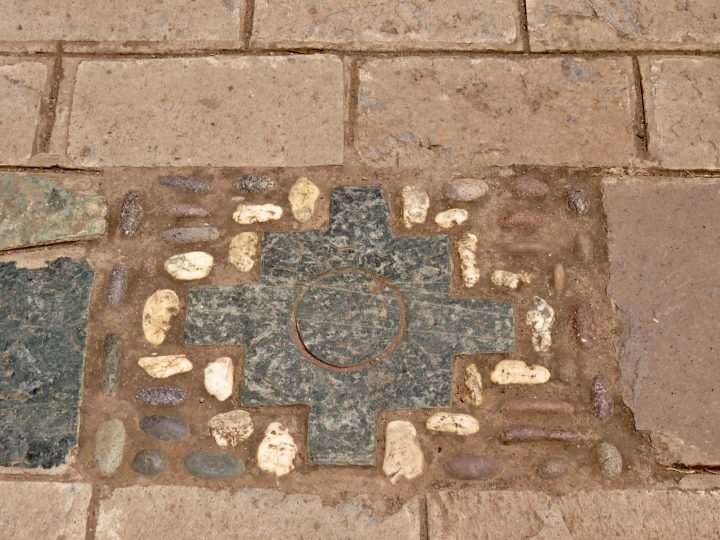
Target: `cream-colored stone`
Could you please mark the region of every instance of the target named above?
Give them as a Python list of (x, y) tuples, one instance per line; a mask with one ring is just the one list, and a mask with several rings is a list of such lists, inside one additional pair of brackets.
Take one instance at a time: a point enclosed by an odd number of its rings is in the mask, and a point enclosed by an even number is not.
[(461, 264), (461, 273), (464, 285), (467, 289), (472, 287), (479, 281), (480, 273), (477, 263), (477, 258), (476, 254), (478, 242), (477, 236), (472, 233), (467, 233), (456, 241), (456, 248)]
[(243, 225), (279, 220), (283, 216), (283, 211), (281, 207), (271, 204), (249, 204), (241, 203), (233, 214), (234, 221)]
[(464, 374), (464, 394), (466, 401), (475, 406), (480, 406), (483, 401), (483, 396), (482, 377), (475, 364), (469, 364), (465, 367)]
[(175, 255), (167, 259), (164, 264), (165, 270), (174, 278), (182, 281), (197, 280), (207, 277), (212, 269), (214, 261), (213, 256), (205, 252), (189, 252)]
[(412, 423), (406, 421), (396, 420), (388, 423), (386, 429), (385, 452), (383, 467), (384, 474), (389, 477), (391, 483), (396, 484), (402, 477), (411, 480), (421, 475), (425, 468), (425, 461), (423, 453), (418, 443), (416, 430)]
[(439, 226), (445, 229), (448, 229), (466, 222), (469, 216), (466, 209), (453, 208), (439, 213), (435, 217), (435, 223)]
[(171, 355), (141, 357), (137, 364), (149, 375), (154, 378), (163, 379), (170, 377), (174, 375), (191, 371), (194, 368), (192, 362), (183, 354)]
[(395, 167), (439, 170), (525, 164), (581, 166), (616, 166), (630, 163), (636, 154), (634, 123), (636, 96), (631, 58), (517, 57), (479, 58), (436, 57), (370, 58), (359, 63), (359, 95), (354, 144), (362, 162), (373, 167)]
[(231, 446), (235, 447), (241, 442), (247, 440), (254, 431), (254, 427), (250, 413), (243, 410), (237, 409), (225, 413), (221, 413), (212, 417), (208, 423), (209, 432), (214, 438), (217, 445), (223, 447)]
[(430, 202), (429, 196), (425, 190), (418, 186), (412, 185), (407, 185), (402, 188), (403, 217), (403, 221), (406, 228), (411, 228), (413, 224), (421, 224), (425, 223)]
[(260, 469), (276, 476), (284, 476), (290, 472), (295, 468), (294, 461), (297, 451), (297, 447), (289, 431), (278, 422), (273, 422), (266, 428), (265, 435), (258, 448), (257, 453), (257, 461)]
[(248, 272), (254, 267), (257, 254), (257, 247), (259, 242), (259, 238), (257, 234), (253, 232), (242, 232), (233, 237), (230, 243), (228, 258), (229, 262), (241, 272)]
[(534, 307), (527, 312), (526, 323), (531, 329), (531, 336), (533, 348), (536, 352), (548, 352), (552, 344), (552, 329), (555, 319), (555, 311), (546, 301), (538, 297), (533, 297), (533, 303)]
[(312, 182), (303, 176), (297, 180), (293, 185), (290, 190), (288, 198), (293, 216), (299, 223), (304, 223), (312, 219), (315, 211), (315, 205), (320, 193), (319, 188)]
[(682, 56), (663, 58), (645, 58), (640, 63), (643, 82), (645, 108), (647, 117), (648, 147), (651, 158), (664, 167), (683, 169), (720, 169), (720, 58), (697, 58)]
[[(39, 111), (47, 77), (47, 66), (43, 63), (31, 61), (19, 62), (14, 63), (0, 60), (0, 120), (3, 134), (0, 138), (0, 164), (21, 164), (25, 162), (31, 157), (34, 144)], [(2, 11), (4, 3), (0, 3), (0, 14)]]
[(429, 417), (426, 423), (427, 429), (438, 432), (451, 433), (462, 436), (470, 435), (478, 432), (480, 428), (479, 423), (476, 418), (467, 414), (443, 412), (438, 412)]
[(548, 369), (539, 365), (527, 365), (524, 361), (518, 360), (501, 360), (495, 367), (491, 375), (491, 381), (496, 384), (541, 384), (547, 382), (550, 378), (550, 373)]
[(281, 167), (343, 164), (344, 142), (344, 89), (342, 61), (336, 55), (256, 56), (238, 56), (105, 60), (84, 60), (78, 65), (68, 135), (68, 155), (74, 164), (91, 167), (118, 166), (148, 167), (155, 166), (234, 166)]
[(178, 295), (172, 290), (168, 289), (162, 289), (156, 291), (146, 300), (143, 311), (142, 325), (145, 338), (148, 342), (154, 345), (159, 345), (164, 342), (165, 336), (170, 327), (171, 319), (179, 312), (181, 305)]
[(532, 281), (532, 276), (526, 272), (515, 273), (502, 270), (495, 270), (491, 276), (491, 282), (495, 285), (509, 288), (515, 290), (519, 287), (521, 283), (528, 284)]
[(220, 401), (224, 401), (232, 395), (234, 376), (234, 366), (231, 357), (222, 357), (208, 363), (204, 371), (204, 385), (207, 392), (215, 397)]

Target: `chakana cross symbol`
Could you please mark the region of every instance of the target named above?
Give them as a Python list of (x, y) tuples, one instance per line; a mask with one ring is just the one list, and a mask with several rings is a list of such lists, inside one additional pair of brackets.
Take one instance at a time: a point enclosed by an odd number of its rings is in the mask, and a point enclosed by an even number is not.
[(262, 243), (261, 282), (234, 286), (199, 286), (189, 289), (185, 336), (189, 344), (234, 344), (247, 346), (241, 402), (245, 405), (309, 405), (308, 440), (311, 459), (318, 464), (375, 464), (377, 415), (379, 410), (441, 407), (451, 405), (452, 357), (462, 354), (513, 351), (515, 344), (512, 306), (505, 302), (450, 297), (449, 238), (445, 235), (426, 237), (394, 237), (390, 231), (388, 205), (377, 187), (342, 186), (332, 189), (330, 231), (266, 233)]

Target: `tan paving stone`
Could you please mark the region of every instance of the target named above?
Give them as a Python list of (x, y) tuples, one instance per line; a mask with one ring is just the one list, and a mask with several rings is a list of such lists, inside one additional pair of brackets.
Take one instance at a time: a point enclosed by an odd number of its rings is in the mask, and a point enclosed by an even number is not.
[(369, 60), (360, 65), (358, 114), (355, 143), (361, 159), (372, 166), (430, 167), (526, 164), (592, 166), (628, 164), (634, 153), (633, 117), (634, 87), (630, 59), (583, 59), (566, 57), (523, 59), (406, 58)]
[(354, 49), (427, 49), (431, 48), (518, 49), (522, 46), (518, 33), (518, 3), (514, 0), (467, 2), (463, 0), (438, 0), (431, 2), (412, 0), (394, 0), (370, 3), (365, 0), (324, 0), (309, 2), (305, 0), (259, 0), (255, 3), (253, 36), (252, 43), (257, 46), (270, 47), (336, 47)]
[(161, 2), (149, 2), (145, 0), (116, 0), (112, 2), (101, 2), (90, 0), (55, 0), (50, 3), (45, 0), (9, 0), (0, 3), (0, 41), (26, 42), (52, 40), (102, 41), (124, 42), (131, 41), (173, 41), (188, 42), (205, 40), (239, 42), (242, 19), (245, 9), (245, 0), (165, 0)]
[(720, 46), (720, 21), (717, 0), (635, 0), (631, 1), (587, 0), (527, 0), (528, 28), (532, 50), (580, 50), (655, 49), (717, 50)]
[(0, 164), (23, 164), (31, 157), (38, 118), (38, 114), (42, 101), (47, 75), (47, 66), (43, 63), (31, 61), (24, 61), (0, 60), (0, 127), (2, 134), (0, 141)]
[(428, 496), (428, 524), (430, 540), (477, 539), (491, 540), (536, 539), (570, 540), (575, 539), (591, 540), (595, 539), (620, 538), (627, 540), (694, 538), (716, 538), (720, 533), (720, 492), (702, 492), (619, 490), (577, 492), (555, 497), (543, 493), (520, 491), (468, 491), (442, 491)]
[(380, 516), (358, 499), (332, 506), (324, 505), (319, 496), (299, 494), (286, 495), (272, 490), (253, 489), (230, 492), (177, 486), (119, 488), (108, 499), (101, 501), (96, 536), (96, 540), (123, 540), (153, 538), (172, 538), (176, 540), (204, 538), (251, 538), (255, 540), (286, 538), (340, 538), (345, 539), (390, 538), (397, 540), (420, 538), (419, 504), (415, 501), (407, 504), (391, 515)]
[(720, 167), (720, 58), (696, 58), (684, 56), (676, 57), (642, 59), (641, 66), (648, 131), (649, 152), (652, 158), (664, 167), (699, 169)]
[(0, 536), (5, 540), (29, 540), (50, 539), (81, 540), (85, 538), (87, 515), (92, 489), (91, 484), (82, 484), (8, 481), (0, 483)]
[(77, 73), (69, 129), (68, 154), (72, 162), (86, 166), (210, 165), (215, 166), (292, 166), (341, 164), (343, 159), (343, 62), (333, 55), (299, 57), (232, 57), (91, 61), (81, 62)]

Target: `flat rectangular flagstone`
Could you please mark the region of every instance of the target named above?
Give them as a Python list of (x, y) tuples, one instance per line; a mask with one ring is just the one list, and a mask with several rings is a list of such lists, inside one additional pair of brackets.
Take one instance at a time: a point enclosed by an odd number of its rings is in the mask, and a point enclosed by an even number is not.
[(635, 94), (632, 66), (629, 58), (452, 58), (403, 57), (365, 60), (360, 63), (355, 146), (364, 164), (380, 167), (442, 168), (524, 164), (582, 166), (605, 166), (629, 164), (635, 155), (633, 125)]
[(90, 238), (104, 234), (107, 226), (106, 216), (107, 206), (105, 197), (98, 195), (87, 195), (62, 187), (61, 181), (37, 176), (24, 176), (11, 173), (0, 174), (0, 251), (10, 249)]
[(438, 0), (431, 2), (413, 2), (406, 0), (390, 0), (382, 2), (368, 2), (364, 0), (321, 0), (310, 3), (303, 0), (259, 0), (255, 2), (252, 45), (262, 47), (333, 47), (369, 50), (420, 49), (446, 48), (455, 49), (520, 49), (522, 45), (519, 35), (518, 3), (514, 0), (499, 0), (476, 2), (461, 0)]
[(0, 263), (0, 467), (51, 468), (64, 464), (77, 442), (84, 358), (86, 347), (89, 302), (94, 274), (88, 261), (60, 258), (49, 263), (46, 267), (29, 269), (16, 267), (15, 263)]
[(342, 60), (330, 55), (266, 57), (260, 56), (84, 61), (78, 66), (69, 129), (68, 155), (75, 164), (86, 166), (293, 166), (342, 164), (344, 143), (344, 89)]

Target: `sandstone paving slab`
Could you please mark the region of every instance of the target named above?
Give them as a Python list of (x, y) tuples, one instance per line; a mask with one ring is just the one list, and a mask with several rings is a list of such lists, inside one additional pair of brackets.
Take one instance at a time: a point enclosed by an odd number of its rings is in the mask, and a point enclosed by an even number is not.
[(104, 196), (97, 195), (86, 195), (63, 187), (57, 180), (36, 176), (27, 176), (8, 173), (0, 175), (0, 251), (9, 249), (91, 238), (104, 234), (107, 227), (107, 204)]
[(84, 483), (67, 483), (6, 481), (0, 483), (0, 527), (3, 540), (28, 540), (51, 539), (78, 540), (85, 538), (88, 509), (92, 492), (92, 485)]
[(449, 239), (446, 235), (426, 237), (393, 237), (389, 224), (389, 206), (377, 187), (341, 186), (331, 190), (331, 230), (264, 234), (262, 249), (262, 273), (259, 283), (231, 286), (195, 286), (188, 291), (185, 340), (192, 345), (230, 344), (247, 346), (241, 400), (244, 405), (281, 405), (304, 404), (309, 405), (308, 440), (311, 460), (323, 464), (376, 464), (377, 411), (388, 409), (450, 406), (453, 356), (462, 354), (512, 351), (515, 347), (513, 312), (510, 303), (478, 299), (450, 298)]
[(43, 268), (18, 268), (15, 263), (0, 263), (0, 391), (0, 466), (7, 467), (50, 469), (65, 464), (78, 439), (78, 419), (87, 336), (88, 308), (94, 273), (87, 260), (64, 258), (55, 259)]
[(33, 61), (24, 61), (0, 60), (0, 128), (3, 134), (0, 138), (0, 164), (6, 165), (23, 164), (30, 158), (32, 154), (39, 111), (43, 97), (47, 75), (47, 67), (44, 63)]
[(210, 41), (239, 42), (241, 25), (245, 7), (245, 0), (165, 0), (161, 2), (148, 2), (144, 0), (117, 0), (113, 2), (97, 2), (90, 0), (55, 0), (50, 4), (44, 0), (9, 0), (0, 3), (0, 41), (23, 42), (56, 40), (129, 42), (134, 41), (175, 42)]
[(720, 169), (720, 66), (720, 58), (683, 57), (656, 57), (642, 59), (640, 65), (642, 74), (648, 133), (648, 147), (651, 158), (667, 168), (703, 169)]
[(427, 495), (428, 511), (428, 528), (430, 540), (446, 540), (474, 538), (507, 540), (535, 538), (560, 540), (621, 538), (629, 540), (691, 538), (716, 538), (720, 533), (720, 492), (707, 492), (628, 490), (581, 491), (555, 496), (540, 492), (520, 491), (441, 491)]
[(629, 163), (634, 155), (633, 108), (635, 98), (631, 61), (625, 58), (584, 59), (578, 58), (422, 58), (371, 59), (360, 64), (357, 122), (354, 143), (362, 161), (370, 166), (442, 167), (526, 164), (587, 166), (621, 165)]
[(720, 306), (720, 282), (716, 270), (720, 265), (720, 222), (717, 211), (720, 204), (720, 184), (717, 180), (685, 178), (671, 179), (651, 178), (642, 180), (606, 180), (603, 186), (604, 207), (607, 217), (610, 269), (608, 292), (627, 328), (627, 337), (621, 348), (620, 366), (624, 400), (633, 410), (636, 428), (649, 431), (660, 460), (667, 464), (720, 465), (720, 433), (717, 428), (717, 419), (720, 414), (720, 380), (717, 376), (717, 323)]
[(410, 0), (395, 0), (380, 2), (369, 2), (362, 0), (325, 0), (309, 2), (305, 0), (260, 0), (255, 3), (252, 45), (264, 47), (335, 47), (366, 50), (451, 48), (470, 49), (519, 49), (522, 45), (519, 35), (518, 3), (513, 0), (466, 2), (462, 0), (441, 0), (433, 2), (421, 2)]
[(718, 50), (720, 46), (720, 19), (717, 15), (717, 2), (713, 0), (692, 0), (679, 2), (675, 0), (641, 0), (625, 1), (591, 0), (527, 0), (528, 31), (532, 50), (586, 50), (649, 49)]
[(334, 55), (309, 55), (298, 57), (279, 56), (217, 57), (99, 61), (81, 61), (77, 72), (69, 124), (68, 155), (72, 162), (84, 166), (242, 166), (292, 166), (341, 164), (343, 160), (344, 110), (342, 61)]
[(172, 538), (177, 540), (203, 538), (251, 538), (259, 540), (272, 540), (280, 538), (338, 538), (347, 539), (388, 538), (413, 540), (420, 538), (419, 504), (415, 499), (389, 515), (379, 515), (360, 498), (332, 505), (324, 504), (318, 495), (284, 494), (271, 490), (253, 489), (230, 492), (178, 486), (154, 486), (150, 487), (132, 487), (115, 490), (110, 497), (101, 501), (95, 539), (100, 540), (125, 540), (151, 538)]

